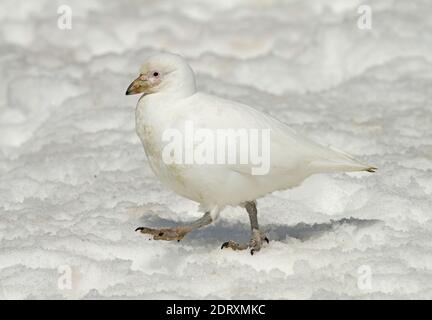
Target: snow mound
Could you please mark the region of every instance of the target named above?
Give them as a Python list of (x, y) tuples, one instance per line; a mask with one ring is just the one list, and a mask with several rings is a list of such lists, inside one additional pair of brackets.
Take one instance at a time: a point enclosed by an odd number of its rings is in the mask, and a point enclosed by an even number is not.
[[(71, 30), (57, 28), (58, 8), (64, 1), (0, 1), (0, 245), (0, 298), (286, 298), (432, 298), (432, 58), (431, 6), (429, 1), (372, 1), (372, 30), (361, 30), (357, 26), (359, 0), (309, 1), (208, 1), (161, 1), (137, 2), (75, 1), (69, 5), (73, 14)], [(221, 242), (248, 239), (248, 217), (241, 208), (226, 208), (218, 222), (185, 238), (181, 243), (155, 242), (133, 232), (137, 226), (169, 226), (197, 218), (197, 206), (161, 186), (148, 167), (142, 147), (134, 131), (134, 108), (137, 98), (123, 95), (145, 57), (158, 49), (184, 54), (197, 72), (199, 89), (252, 105), (276, 117), (315, 140), (338, 147), (379, 168), (377, 173), (316, 175), (296, 189), (274, 193), (258, 202), (260, 223), (272, 242), (254, 257), (245, 252), (220, 251)]]

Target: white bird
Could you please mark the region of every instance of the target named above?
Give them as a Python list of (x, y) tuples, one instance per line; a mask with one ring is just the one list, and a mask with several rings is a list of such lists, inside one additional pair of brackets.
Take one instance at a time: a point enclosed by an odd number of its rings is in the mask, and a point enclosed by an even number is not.
[[(127, 89), (126, 94), (142, 94), (136, 107), (136, 131), (143, 145), (151, 167), (161, 182), (182, 196), (199, 203), (204, 216), (191, 224), (172, 228), (155, 229), (144, 227), (137, 228), (140, 232), (152, 235), (157, 240), (180, 240), (191, 231), (209, 224), (216, 219), (223, 208), (228, 205), (245, 207), (249, 215), (252, 232), (250, 242), (240, 244), (230, 240), (221, 246), (238, 250), (250, 248), (252, 254), (260, 250), (264, 240), (269, 241), (259, 229), (257, 217), (256, 199), (274, 191), (287, 189), (298, 185), (309, 176), (316, 173), (359, 171), (374, 172), (377, 168), (360, 163), (347, 154), (320, 145), (300, 135), (283, 123), (249, 106), (197, 91), (194, 72), (181, 56), (169, 53), (158, 53), (148, 58), (141, 67), (139, 77), (133, 81)], [(166, 138), (166, 132), (176, 132), (185, 138), (190, 124), (204, 132), (216, 134), (222, 130), (243, 130), (243, 132), (270, 132), (270, 143), (268, 147), (268, 170), (263, 174), (254, 174), (256, 163), (239, 161), (224, 163), (167, 161), (164, 153), (168, 145)], [(184, 155), (179, 153), (186, 152), (198, 144), (196, 139), (187, 147), (170, 150), (171, 159), (184, 159)], [(265, 150), (264, 139), (257, 145), (250, 144), (248, 148), (258, 148), (263, 156)], [(215, 140), (209, 136), (207, 142)], [(240, 143), (240, 136), (234, 140)], [(183, 139), (183, 144), (187, 144), (187, 139)]]

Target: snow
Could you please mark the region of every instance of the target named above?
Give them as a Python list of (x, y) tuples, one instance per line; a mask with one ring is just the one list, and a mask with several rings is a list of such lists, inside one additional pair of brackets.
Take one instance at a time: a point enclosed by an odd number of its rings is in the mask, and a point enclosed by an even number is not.
[[(359, 0), (223, 1), (121, 1), (69, 1), (73, 13), (72, 30), (59, 30), (57, 8), (66, 1), (22, 1), (2, 0), (0, 6), (0, 256), (0, 298), (207, 298), (354, 298), (358, 299), (397, 298), (432, 298), (432, 57), (431, 1), (380, 0), (371, 2), (373, 17), (371, 31), (357, 28)], [(227, 208), (215, 224), (189, 235), (180, 243), (150, 241), (132, 230), (139, 226), (170, 226), (198, 218), (197, 205), (166, 190), (152, 174), (134, 128), (134, 108), (138, 97), (123, 95), (145, 57), (158, 49), (184, 54), (196, 71), (199, 89), (258, 107), (319, 142), (338, 147), (379, 168), (376, 174), (358, 173), (313, 176), (296, 189), (275, 193), (257, 201), (260, 223), (272, 242), (253, 257), (247, 252), (220, 251), (220, 246), (225, 240), (246, 240), (250, 236), (247, 216), (242, 208)]]

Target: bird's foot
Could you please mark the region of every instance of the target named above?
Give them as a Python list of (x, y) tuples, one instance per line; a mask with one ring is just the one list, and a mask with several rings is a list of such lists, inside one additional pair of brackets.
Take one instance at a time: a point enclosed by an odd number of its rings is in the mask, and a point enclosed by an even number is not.
[(183, 227), (165, 228), (159, 229), (155, 229), (144, 227), (140, 227), (135, 230), (135, 231), (139, 231), (144, 234), (148, 234), (152, 235), (154, 240), (164, 240), (171, 241), (175, 240), (180, 241), (190, 230), (187, 228)]
[(260, 231), (256, 229), (253, 229), (250, 241), (247, 243), (240, 244), (236, 242), (231, 240), (226, 242), (222, 244), (221, 249), (228, 248), (230, 248), (234, 250), (244, 250), (250, 248), (250, 251), (251, 255), (260, 250), (263, 244), (263, 241), (269, 242), (268, 238), (265, 235), (265, 234)]

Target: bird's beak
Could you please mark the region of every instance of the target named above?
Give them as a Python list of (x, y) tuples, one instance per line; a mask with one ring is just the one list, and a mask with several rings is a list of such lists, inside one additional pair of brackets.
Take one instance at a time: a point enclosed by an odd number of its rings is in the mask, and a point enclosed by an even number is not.
[(129, 86), (126, 91), (125, 95), (130, 95), (142, 93), (149, 93), (150, 85), (150, 84), (145, 75), (141, 75), (133, 81)]

